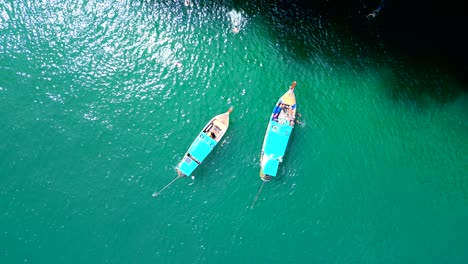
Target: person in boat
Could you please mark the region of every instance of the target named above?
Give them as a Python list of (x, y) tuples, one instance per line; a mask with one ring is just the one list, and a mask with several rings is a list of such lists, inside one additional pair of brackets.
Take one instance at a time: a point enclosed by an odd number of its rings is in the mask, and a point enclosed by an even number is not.
[(218, 137), (218, 132), (217, 132), (215, 127), (214, 126), (212, 127), (211, 128), (207, 133), (209, 137), (215, 140), (216, 140), (217, 135)]
[(272, 120), (274, 121), (278, 121), (278, 118), (280, 113), (282, 109), (282, 105), (283, 105), (281, 102), (277, 105), (276, 105), (273, 111), (273, 113)]
[(211, 129), (208, 133), (208, 134), (212, 139), (216, 139), (216, 133), (214, 132), (214, 128), (212, 131)]
[(294, 127), (295, 122), (295, 118), (293, 117), (292, 117), (289, 122), (289, 125), (292, 127)]
[(202, 132), (204, 132), (210, 137), (214, 139), (216, 138), (216, 134), (214, 126), (214, 124), (212, 123), (207, 126), (207, 128)]
[(290, 126), (294, 126), (294, 125), (296, 122), (293, 111), (295, 110), (296, 106), (296, 104), (295, 104), (290, 107), (288, 106), (290, 105), (284, 105), (284, 109), (283, 107), (284, 112), (288, 114), (288, 118), (289, 116), (290, 118), (289, 122)]

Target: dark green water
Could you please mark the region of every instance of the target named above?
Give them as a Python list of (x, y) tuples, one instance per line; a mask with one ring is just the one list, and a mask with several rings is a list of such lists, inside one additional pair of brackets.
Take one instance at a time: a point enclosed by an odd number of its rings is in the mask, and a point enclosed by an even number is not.
[[(179, 1), (25, 1), (0, 0), (0, 192), (0, 263), (440, 263), (468, 263), (468, 97), (464, 94), (451, 95), (445, 92), (459, 89), (444, 69), (433, 66), (423, 68), (391, 53), (382, 42), (362, 43), (319, 16), (305, 19), (303, 10), (293, 10), (298, 27), (288, 28), (283, 23), (288, 17), (271, 3), (272, 16), (262, 15), (263, 6), (251, 5), (249, 12), (240, 12), (241, 31), (236, 35), (231, 32), (232, 3), (196, 2), (189, 8)], [(296, 93), (302, 123), (296, 127), (277, 179), (266, 184), (254, 209), (249, 208), (259, 187), (259, 156), (268, 118), (275, 102), (293, 80), (298, 82)], [(212, 116), (226, 111), (231, 104), (234, 108), (229, 131), (222, 142), (195, 173), (196, 179), (181, 178), (155, 199), (150, 195), (176, 177), (175, 168), (197, 133)]]

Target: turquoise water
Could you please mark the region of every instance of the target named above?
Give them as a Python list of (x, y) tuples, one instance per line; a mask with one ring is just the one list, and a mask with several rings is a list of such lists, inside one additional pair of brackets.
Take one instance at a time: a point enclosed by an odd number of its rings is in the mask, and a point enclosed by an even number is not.
[[(371, 43), (355, 39), (352, 34), (321, 17), (291, 6), (294, 19), (273, 3), (246, 4), (243, 8), (228, 1), (219, 3), (193, 1), (193, 6), (186, 7), (182, 1), (24, 1), (0, 0), (0, 116), (2, 122), (0, 152), (0, 263), (254, 263), (468, 263), (468, 227), (468, 98), (443, 67), (414, 65), (405, 58), (394, 54), (377, 36)], [(254, 209), (250, 206), (261, 183), (258, 176), (260, 151), (268, 119), (274, 104), (294, 79), (298, 82), (296, 93), (301, 124), (296, 126), (277, 179), (265, 185)], [(195, 180), (183, 177), (154, 199), (151, 195), (176, 177), (175, 168), (195, 136), (212, 116), (226, 111), (230, 106), (234, 106), (229, 130), (221, 143), (195, 172)], [(242, 27), (236, 35), (231, 30), (236, 20)]]

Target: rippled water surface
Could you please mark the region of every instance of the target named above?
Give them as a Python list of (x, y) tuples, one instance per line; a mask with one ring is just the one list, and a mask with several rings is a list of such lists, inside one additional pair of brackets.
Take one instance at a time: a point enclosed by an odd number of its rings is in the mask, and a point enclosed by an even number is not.
[[(468, 139), (467, 98), (465, 94), (446, 94), (458, 85), (442, 68), (432, 66), (423, 68), (393, 54), (377, 37), (371, 43), (360, 40), (321, 17), (293, 5), (286, 11), (276, 4), (263, 1), (237, 6), (230, 2), (193, 1), (189, 6), (182, 1), (24, 1), (0, 0), (0, 166), (0, 263), (244, 263), (468, 263), (468, 257)], [(278, 97), (284, 93), (294, 79), (298, 82), (296, 90), (300, 124), (295, 128), (277, 179), (265, 185), (254, 209), (249, 208), (262, 181), (258, 178), (260, 150), (269, 115)], [(226, 111), (230, 106), (234, 106), (229, 130), (221, 143), (194, 173), (195, 179), (181, 178), (155, 199), (150, 195), (175, 178), (175, 167), (199, 131), (212, 116)], [(241, 30), (233, 33), (236, 24)]]

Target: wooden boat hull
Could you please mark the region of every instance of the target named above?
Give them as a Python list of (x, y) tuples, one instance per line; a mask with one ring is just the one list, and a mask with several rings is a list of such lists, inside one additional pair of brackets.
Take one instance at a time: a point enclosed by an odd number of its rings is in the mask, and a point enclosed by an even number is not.
[(227, 112), (216, 116), (211, 119), (197, 136), (185, 154), (183, 159), (178, 165), (176, 169), (177, 173), (181, 176), (190, 176), (193, 172), (204, 160), (208, 156), (223, 137), (227, 130), (229, 126), (229, 115), (233, 108), (230, 108)]
[(277, 176), (277, 173), (279, 165), (282, 161), (286, 151), (291, 133), (294, 127), (296, 112), (296, 100), (294, 90), (296, 83), (294, 81), (290, 88), (277, 102), (270, 117), (263, 143), (260, 162), (261, 167), (260, 174), (260, 178), (264, 181), (268, 181)]

